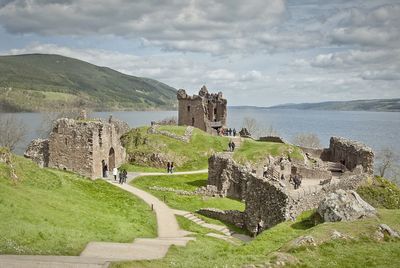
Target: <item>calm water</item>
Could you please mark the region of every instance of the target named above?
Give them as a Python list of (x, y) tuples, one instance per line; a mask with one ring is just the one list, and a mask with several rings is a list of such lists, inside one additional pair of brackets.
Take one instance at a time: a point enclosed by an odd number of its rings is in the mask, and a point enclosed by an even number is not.
[[(400, 144), (399, 140), (400, 126), (400, 113), (344, 111), (324, 111), (282, 110), (238, 109), (230, 108), (228, 112), (228, 122), (230, 127), (239, 129), (242, 125), (243, 119), (247, 117), (256, 119), (262, 128), (267, 129), (271, 126), (283, 137), (290, 142), (297, 133), (311, 132), (318, 135), (323, 145), (328, 146), (330, 137), (337, 135), (361, 141), (376, 150), (386, 147), (392, 148), (400, 155)], [(158, 111), (156, 112), (112, 112), (113, 117), (126, 121), (132, 127), (147, 125), (151, 122), (178, 115), (176, 111)], [(22, 153), (31, 139), (38, 137), (37, 129), (41, 126), (42, 114), (38, 113), (19, 113), (14, 115), (20, 119), (27, 125), (28, 131), (25, 142), (17, 149), (17, 153)], [(92, 117), (108, 118), (110, 112), (92, 113)]]

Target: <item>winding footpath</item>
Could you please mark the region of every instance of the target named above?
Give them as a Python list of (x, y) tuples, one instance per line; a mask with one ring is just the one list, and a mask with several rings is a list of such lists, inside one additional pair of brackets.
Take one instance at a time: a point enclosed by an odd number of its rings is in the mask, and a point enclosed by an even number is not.
[[(6, 267), (9, 268), (40, 268), (56, 267), (71, 268), (93, 268), (108, 267), (110, 263), (116, 261), (139, 260), (150, 260), (163, 258), (171, 245), (184, 246), (190, 241), (196, 238), (186, 236), (192, 233), (181, 230), (174, 215), (181, 215), (191, 220), (200, 225), (224, 233), (220, 234), (211, 233), (207, 235), (235, 243), (232, 239), (231, 233), (223, 226), (208, 224), (188, 212), (171, 209), (164, 203), (152, 195), (128, 184), (121, 185), (115, 182), (111, 179), (106, 179), (109, 183), (131, 193), (145, 201), (156, 212), (158, 231), (158, 238), (137, 238), (131, 243), (94, 242), (90, 242), (82, 252), (80, 256), (53, 256), (31, 255), (0, 255), (0, 268)], [(140, 176), (146, 176), (163, 175), (168, 176), (172, 174), (158, 173), (128, 173), (128, 182)], [(177, 175), (207, 173), (207, 169), (203, 170), (184, 172), (177, 172), (171, 175)]]

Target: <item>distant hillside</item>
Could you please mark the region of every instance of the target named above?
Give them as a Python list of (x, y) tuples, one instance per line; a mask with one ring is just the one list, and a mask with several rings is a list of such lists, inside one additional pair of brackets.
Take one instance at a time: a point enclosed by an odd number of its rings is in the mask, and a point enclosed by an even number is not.
[(30, 55), (0, 56), (0, 111), (30, 111), (57, 110), (61, 108), (84, 107), (96, 110), (136, 110), (159, 109), (170, 109), (176, 107), (176, 89), (152, 79), (126, 75), (106, 67), (101, 67), (79, 60), (58, 55), (38, 54), (28, 54)]
[(365, 100), (343, 101), (335, 101), (315, 103), (288, 104), (286, 104), (269, 107), (267, 108), (274, 109), (291, 109), (314, 110), (330, 110), (353, 111), (377, 111), (396, 112), (400, 112), (400, 99), (375, 99), (371, 100)]

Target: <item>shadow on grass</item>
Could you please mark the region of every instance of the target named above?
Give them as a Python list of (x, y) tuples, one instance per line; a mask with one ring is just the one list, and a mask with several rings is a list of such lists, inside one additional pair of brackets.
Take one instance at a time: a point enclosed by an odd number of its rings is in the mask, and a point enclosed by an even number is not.
[(207, 185), (207, 180), (194, 180), (196, 181), (191, 181), (186, 183), (186, 184), (198, 187), (205, 186)]
[(306, 230), (311, 228), (319, 224), (320, 223), (322, 223), (322, 220), (318, 213), (314, 212), (313, 213), (309, 215), (306, 217), (301, 218), (300, 220), (292, 224), (291, 227), (294, 229), (302, 230)]

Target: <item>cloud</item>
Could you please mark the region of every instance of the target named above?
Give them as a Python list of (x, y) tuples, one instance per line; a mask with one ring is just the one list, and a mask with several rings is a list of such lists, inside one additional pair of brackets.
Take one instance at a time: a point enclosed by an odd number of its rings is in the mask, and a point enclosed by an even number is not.
[(400, 75), (399, 71), (393, 71), (387, 70), (389, 71), (384, 70), (386, 71), (367, 71), (361, 74), (361, 78), (365, 80), (389, 80), (387, 81), (396, 80), (400, 80)]
[(327, 20), (330, 21), (336, 21), (336, 25), (329, 35), (333, 44), (348, 45), (357, 45), (363, 47), (385, 47), (398, 48), (400, 44), (400, 18), (398, 14), (400, 14), (400, 4), (389, 4), (371, 8), (351, 8), (347, 10), (342, 10)]
[(244, 2), (240, 0), (222, 1), (213, 0), (171, 1), (143, 0), (139, 1), (117, 0), (113, 1), (99, 0), (90, 0), (86, 1), (72, 0), (66, 1), (16, 0), (4, 2), (0, 7), (0, 23), (8, 32), (16, 34), (33, 33), (41, 35), (114, 35), (129, 38), (141, 38), (147, 44), (159, 46), (166, 50), (190, 51), (197, 52), (222, 53), (227, 50), (244, 49), (253, 43), (252, 38), (278, 25), (285, 18), (286, 10), (285, 0), (270, 0), (266, 1), (250, 0)]

